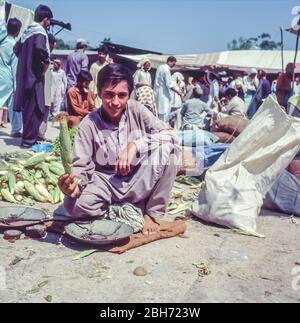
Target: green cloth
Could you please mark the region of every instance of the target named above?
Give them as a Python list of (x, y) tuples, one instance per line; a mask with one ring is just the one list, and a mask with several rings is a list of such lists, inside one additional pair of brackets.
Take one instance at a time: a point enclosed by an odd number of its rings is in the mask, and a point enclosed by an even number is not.
[(298, 109), (300, 109), (300, 94), (296, 94), (291, 97), (290, 98), (288, 102), (290, 104), (294, 106)]
[(113, 221), (127, 224), (133, 228), (135, 233), (142, 231), (142, 230), (144, 226), (144, 217), (142, 212), (141, 209), (140, 209), (129, 203), (126, 203), (122, 205), (113, 205), (111, 206), (107, 215), (107, 218)]

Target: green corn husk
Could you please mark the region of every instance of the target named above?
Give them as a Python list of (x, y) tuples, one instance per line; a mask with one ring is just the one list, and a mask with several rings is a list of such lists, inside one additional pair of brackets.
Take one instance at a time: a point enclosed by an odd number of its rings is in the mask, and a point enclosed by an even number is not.
[(57, 161), (57, 157), (56, 157), (52, 155), (48, 155), (45, 159), (46, 163), (47, 162)]
[(15, 200), (18, 202), (22, 202), (23, 200), (23, 196), (21, 195), (15, 195)]
[(14, 173), (10, 172), (9, 172), (7, 176), (8, 178), (8, 184), (9, 190), (12, 195), (14, 195), (15, 192), (16, 180)]
[(58, 179), (54, 174), (50, 173), (48, 180), (49, 183), (55, 186), (57, 186), (58, 182)]
[(24, 184), (24, 182), (20, 181), (18, 181), (15, 186), (15, 191), (17, 194), (21, 194), (24, 193), (25, 189)]
[(36, 201), (44, 203), (45, 202), (47, 202), (47, 199), (40, 194), (34, 186), (34, 185), (26, 181), (25, 184), (25, 188), (29, 195), (33, 197)]
[(14, 197), (9, 191), (8, 189), (1, 189), (1, 193), (3, 200), (4, 200), (11, 203), (17, 203), (17, 202)]
[(64, 167), (62, 163), (56, 161), (52, 161), (51, 163), (50, 161), (50, 166), (52, 166), (56, 168), (58, 168), (64, 171)]
[(61, 192), (59, 188), (60, 187), (56, 187), (56, 188), (53, 193), (52, 197), (54, 205), (55, 204), (56, 204), (60, 202), (60, 196), (61, 198), (60, 193)]
[(60, 202), (64, 202), (65, 195), (64, 194), (61, 190), (60, 192)]
[(39, 181), (39, 183), (43, 185), (46, 184), (46, 179), (44, 178), (40, 178)]
[(20, 173), (23, 179), (27, 181), (32, 182), (33, 180), (32, 176), (31, 175), (27, 169), (23, 169)]
[(50, 184), (49, 184), (47, 188), (48, 188), (48, 191), (54, 191), (55, 190), (55, 186)]
[(65, 174), (65, 170), (63, 168), (59, 168), (55, 166), (50, 165), (50, 167), (49, 168), (52, 173), (58, 176), (61, 176)]
[(37, 170), (35, 174), (35, 178), (37, 179), (41, 179), (42, 177), (42, 172), (39, 170)]
[(45, 161), (45, 159), (47, 156), (47, 154), (43, 153), (40, 153), (36, 154), (31, 157), (25, 162), (24, 167), (27, 168), (33, 167)]
[(60, 123), (60, 136), (59, 134), (60, 142), (60, 146), (62, 163), (65, 171), (68, 175), (72, 173), (72, 145), (68, 129), (67, 121), (65, 120), (61, 120)]
[(50, 174), (49, 165), (45, 163), (42, 163), (41, 167), (44, 174), (44, 177), (50, 177)]
[(39, 194), (46, 199), (47, 199), (48, 202), (53, 203), (53, 199), (49, 192), (47, 190), (44, 186), (40, 184), (36, 184), (35, 187)]

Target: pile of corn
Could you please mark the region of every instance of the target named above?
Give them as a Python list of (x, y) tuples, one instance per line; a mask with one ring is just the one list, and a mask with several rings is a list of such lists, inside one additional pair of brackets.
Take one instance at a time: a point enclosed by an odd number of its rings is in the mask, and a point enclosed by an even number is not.
[(65, 173), (64, 168), (62, 164), (57, 157), (50, 154), (42, 153), (36, 153), (28, 152), (19, 157), (7, 155), (5, 159), (2, 159), (0, 167), (0, 200), (6, 201), (11, 203), (15, 203), (33, 205), (35, 202), (56, 204), (63, 201), (64, 195), (58, 187), (58, 178)]

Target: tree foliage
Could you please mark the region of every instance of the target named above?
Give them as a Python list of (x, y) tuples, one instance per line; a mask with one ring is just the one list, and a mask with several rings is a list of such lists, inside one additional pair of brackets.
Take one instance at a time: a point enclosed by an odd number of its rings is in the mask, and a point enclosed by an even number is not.
[(235, 39), (228, 43), (228, 49), (231, 50), (249, 50), (254, 49), (269, 50), (273, 50), (277, 49), (281, 47), (281, 43), (280, 42), (276, 42), (272, 40), (270, 34), (266, 33), (263, 33), (257, 37), (255, 37), (245, 38), (241, 37), (237, 40)]
[(73, 49), (70, 47), (73, 47), (69, 44), (67, 42), (66, 44), (64, 40), (60, 39), (56, 39), (56, 49), (64, 50), (68, 50)]

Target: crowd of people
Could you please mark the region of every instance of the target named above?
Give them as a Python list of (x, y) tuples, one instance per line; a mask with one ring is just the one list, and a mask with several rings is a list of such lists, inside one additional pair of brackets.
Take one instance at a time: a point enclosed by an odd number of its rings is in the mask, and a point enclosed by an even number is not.
[[(70, 128), (79, 126), (74, 145), (74, 174), (61, 176), (59, 184), (66, 196), (65, 207), (72, 216), (78, 217), (82, 215), (101, 216), (107, 213), (112, 203), (129, 202), (139, 207), (143, 214), (143, 232), (150, 233), (156, 231), (158, 225), (156, 219), (165, 213), (173, 183), (178, 170), (178, 141), (173, 128), (183, 131), (188, 130), (205, 130), (209, 131), (215, 127), (214, 123), (229, 116), (235, 116), (246, 120), (251, 119), (267, 97), (272, 93), (283, 108), (287, 107), (288, 100), (295, 93), (300, 93), (300, 82), (298, 77), (293, 81), (294, 64), (288, 64), (285, 73), (280, 73), (275, 81), (271, 84), (265, 71), (252, 68), (247, 75), (237, 71), (233, 75), (212, 70), (199, 71), (194, 78), (174, 70), (177, 63), (176, 57), (170, 56), (165, 63), (157, 67), (155, 78), (151, 76), (151, 60), (141, 60), (134, 75), (127, 67), (114, 63), (110, 57), (108, 48), (103, 44), (98, 50), (98, 60), (91, 65), (86, 53), (87, 43), (84, 39), (77, 39), (75, 51), (69, 55), (64, 70), (61, 61), (53, 56), (52, 52), (56, 45), (55, 37), (47, 32), (54, 14), (49, 7), (40, 4), (35, 11), (34, 23), (28, 26), (17, 43), (16, 41), (22, 26), (21, 22), (15, 18), (0, 26), (0, 127), (5, 127), (7, 120), (11, 122), (11, 137), (22, 137), (22, 147), (29, 149), (38, 142), (44, 140), (49, 116), (54, 118), (64, 110), (68, 118), (68, 124)], [(156, 163), (141, 163), (151, 155), (155, 157)], [(160, 148), (164, 141), (164, 150)], [(134, 211), (134, 217), (139, 215)]]
[[(35, 22), (27, 28), (16, 44), (16, 40), (23, 24), (16, 18), (10, 19), (5, 27), (3, 23), (0, 30), (1, 59), (0, 64), (0, 127), (5, 127), (6, 121), (11, 121), (11, 137), (22, 137), (22, 147), (29, 148), (37, 142), (45, 139), (45, 134), (49, 117), (56, 117), (60, 112), (65, 111), (69, 114), (69, 127), (78, 126), (86, 115), (102, 105), (97, 88), (97, 79), (100, 71), (106, 66), (113, 63), (107, 47), (103, 44), (98, 50), (98, 60), (91, 65), (86, 52), (88, 45), (84, 39), (77, 39), (75, 51), (68, 56), (66, 65), (62, 68), (62, 62), (50, 54), (56, 45), (56, 40), (47, 30), (53, 17), (51, 9), (42, 5), (35, 10)], [(271, 84), (265, 71), (252, 68), (247, 75), (237, 71), (227, 76), (227, 72), (203, 71), (198, 72), (196, 77), (190, 77), (179, 72), (172, 72), (177, 62), (176, 57), (170, 56), (166, 63), (158, 66), (154, 80), (151, 76), (151, 61), (146, 59), (140, 61), (133, 76), (134, 82), (134, 90), (130, 98), (137, 100), (161, 120), (170, 124), (177, 129), (208, 129), (207, 122), (209, 118), (216, 119), (229, 115), (236, 115), (251, 119), (269, 94), (274, 94), (282, 106), (286, 107), (289, 97), (294, 93), (300, 93), (300, 80), (297, 76), (292, 87), (293, 69), (293, 64), (288, 64), (285, 73), (279, 73), (277, 78)]]

